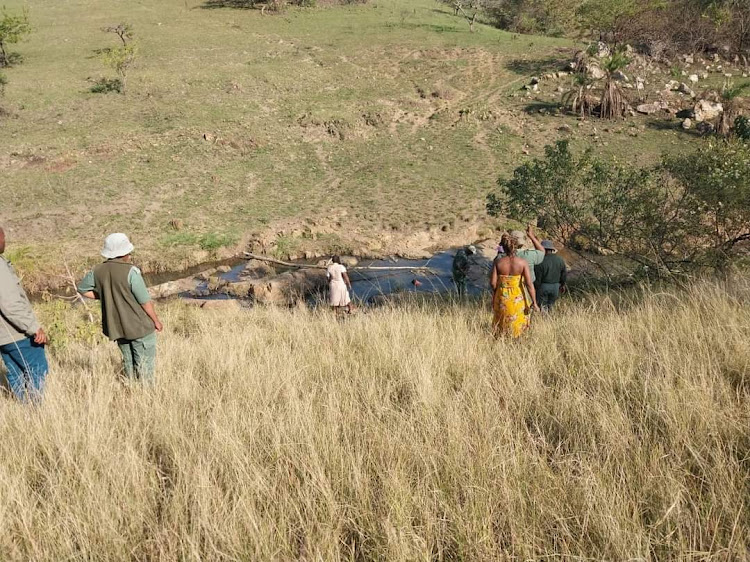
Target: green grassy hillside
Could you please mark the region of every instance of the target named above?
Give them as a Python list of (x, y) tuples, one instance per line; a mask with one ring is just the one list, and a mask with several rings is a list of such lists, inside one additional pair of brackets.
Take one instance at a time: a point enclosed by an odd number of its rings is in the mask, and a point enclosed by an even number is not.
[[(539, 115), (555, 94), (550, 85), (543, 96), (524, 97), (519, 90), (532, 74), (558, 69), (571, 56), (573, 45), (569, 40), (516, 36), (481, 25), (475, 34), (445, 6), (429, 0), (381, 0), (358, 6), (293, 9), (280, 16), (189, 0), (149, 2), (72, 0), (9, 0), (10, 11), (27, 4), (35, 31), (28, 41), (14, 47), (26, 60), (7, 72), (10, 83), (3, 104), (12, 115), (3, 119), (0, 154), (3, 189), (0, 221), (10, 227), (11, 243), (22, 247), (28, 279), (61, 271), (63, 259), (78, 267), (97, 252), (104, 234), (121, 230), (131, 234), (148, 269), (179, 267), (236, 251), (253, 233), (271, 229), (279, 219), (331, 220), (340, 229), (320, 241), (341, 248), (351, 228), (370, 234), (454, 228), (455, 222), (475, 220), (483, 215), (483, 197), (500, 172), (507, 171), (554, 139), (572, 134), (558, 129), (568, 122), (579, 141), (642, 163), (656, 159), (662, 151), (692, 142), (692, 137), (647, 127), (640, 120), (609, 125), (586, 123), (577, 129), (575, 118)], [(127, 95), (88, 93), (93, 80), (112, 74), (95, 55), (96, 49), (116, 44), (117, 38), (100, 28), (123, 21), (133, 24), (142, 54), (130, 75)]]

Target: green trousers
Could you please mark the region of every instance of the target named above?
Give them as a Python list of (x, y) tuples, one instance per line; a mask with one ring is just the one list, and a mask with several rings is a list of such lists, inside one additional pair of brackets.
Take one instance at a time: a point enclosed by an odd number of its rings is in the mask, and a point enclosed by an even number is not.
[(146, 382), (153, 382), (156, 356), (156, 331), (141, 338), (130, 340), (121, 339), (116, 341), (122, 355), (123, 363), (123, 370), (126, 377), (132, 380), (140, 380)]

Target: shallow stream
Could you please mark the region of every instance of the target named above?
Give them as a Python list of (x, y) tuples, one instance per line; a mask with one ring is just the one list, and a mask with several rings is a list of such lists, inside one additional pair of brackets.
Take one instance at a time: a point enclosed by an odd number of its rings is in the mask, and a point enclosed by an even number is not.
[[(406, 292), (427, 293), (444, 293), (456, 290), (452, 278), (452, 264), (456, 249), (437, 252), (431, 258), (419, 260), (396, 258), (377, 260), (362, 260), (355, 268), (349, 268), (349, 272), (354, 300), (361, 303), (371, 303), (377, 297)], [(245, 265), (244, 261), (234, 265), (230, 271), (218, 275), (221, 279), (231, 282), (243, 281), (242, 275)], [(373, 270), (363, 270), (358, 267), (412, 267), (415, 269)], [(481, 294), (482, 288), (469, 282), (467, 288), (469, 294)], [(228, 299), (234, 298), (224, 294), (213, 294), (200, 298), (211, 299)], [(325, 295), (311, 295), (308, 300), (314, 305), (324, 300)], [(291, 269), (274, 265), (277, 275)], [(205, 292), (207, 286), (207, 281), (198, 286), (197, 293)], [(191, 293), (183, 296), (194, 298)]]

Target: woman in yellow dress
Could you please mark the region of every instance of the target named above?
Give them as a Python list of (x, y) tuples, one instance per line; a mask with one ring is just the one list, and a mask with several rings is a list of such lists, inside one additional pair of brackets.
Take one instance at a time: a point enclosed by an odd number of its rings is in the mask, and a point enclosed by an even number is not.
[(530, 308), (526, 295), (527, 291), (534, 310), (539, 311), (528, 262), (522, 258), (516, 256), (517, 246), (516, 240), (507, 234), (503, 234), (500, 243), (504, 251), (505, 256), (494, 261), (491, 277), (491, 286), (493, 290), (493, 332), (496, 336), (507, 335), (517, 339), (530, 326)]

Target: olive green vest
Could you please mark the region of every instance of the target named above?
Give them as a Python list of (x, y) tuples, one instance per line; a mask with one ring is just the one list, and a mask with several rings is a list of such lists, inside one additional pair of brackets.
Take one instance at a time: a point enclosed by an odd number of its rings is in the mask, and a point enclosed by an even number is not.
[(133, 294), (128, 280), (133, 264), (119, 259), (111, 259), (97, 266), (93, 270), (95, 282), (95, 291), (101, 302), (103, 334), (111, 340), (135, 340), (150, 334), (155, 330), (154, 325)]

